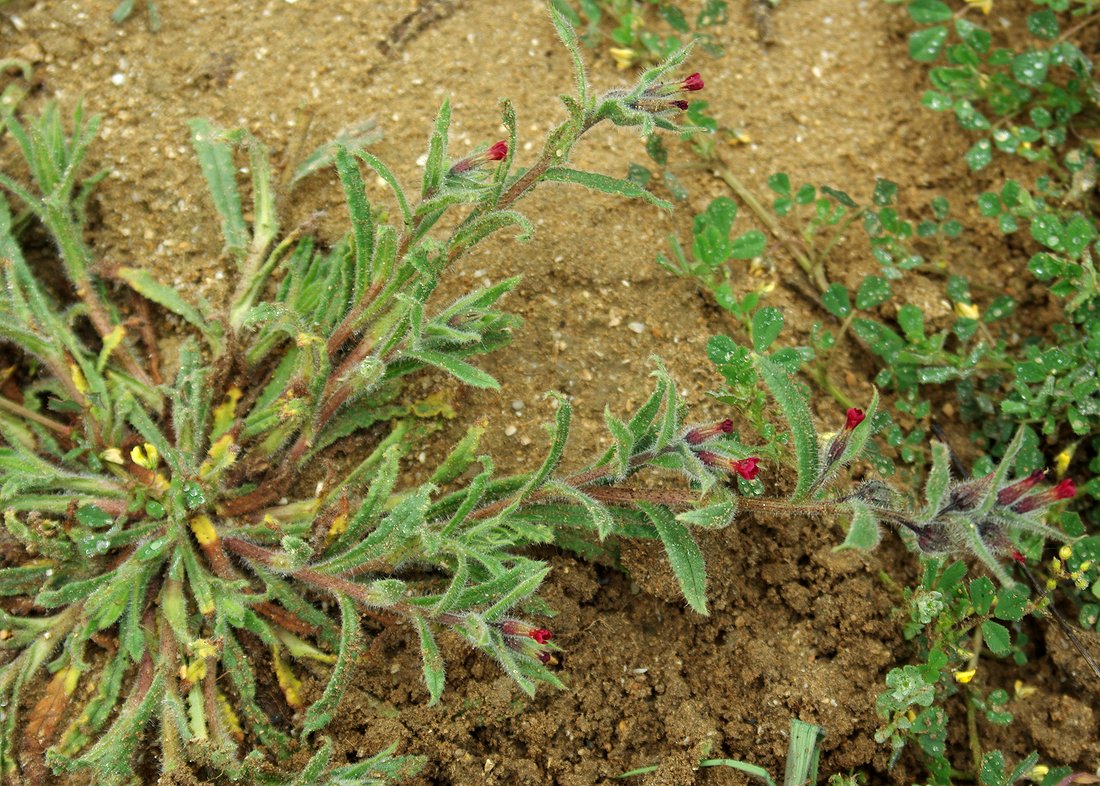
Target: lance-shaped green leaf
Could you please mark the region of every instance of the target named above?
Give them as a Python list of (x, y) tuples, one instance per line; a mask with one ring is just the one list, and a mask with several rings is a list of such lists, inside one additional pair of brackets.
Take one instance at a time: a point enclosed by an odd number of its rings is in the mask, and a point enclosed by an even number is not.
[(340, 593), (337, 597), (341, 614), (341, 631), (336, 663), (321, 697), (307, 709), (303, 723), (303, 735), (308, 735), (322, 728), (329, 723), (343, 694), (361, 649), (361, 629), (358, 612), (353, 601)]
[(445, 683), (445, 669), (442, 654), (427, 623), (420, 616), (415, 618), (419, 636), (423, 665), (423, 672), (426, 685), (429, 691), (430, 699), (429, 706), (436, 705), (443, 691)]
[(609, 406), (605, 406), (604, 417), (605, 423), (615, 440), (615, 449), (616, 475), (620, 478), (625, 478), (630, 468), (630, 462), (633, 454), (635, 439), (634, 435), (628, 425), (614, 416), (611, 411)]
[(685, 598), (694, 611), (707, 616), (706, 599), (706, 574), (702, 553), (686, 527), (676, 521), (671, 512), (665, 507), (640, 501), (637, 506), (644, 512), (656, 529), (660, 539), (665, 546), (667, 557)]
[(443, 462), (439, 464), (428, 481), (440, 487), (458, 478), (475, 460), (476, 452), (487, 427), (486, 425), (478, 425), (469, 427), (466, 434), (454, 447)]
[(583, 507), (590, 519), (589, 526), (596, 531), (600, 540), (605, 540), (614, 530), (614, 520), (608, 508), (582, 491), (566, 483), (557, 481), (551, 481), (544, 486), (547, 493), (553, 496), (560, 496), (577, 502)]
[(419, 361), (424, 364), (433, 366), (443, 369), (460, 381), (473, 387), (496, 390), (500, 390), (500, 385), (491, 375), (464, 361), (452, 354), (426, 349), (415, 351), (407, 351), (403, 353), (403, 357)]
[(924, 491), (927, 506), (924, 518), (930, 520), (935, 517), (943, 506), (944, 500), (950, 486), (950, 459), (948, 446), (944, 443), (939, 441), (931, 441), (931, 457), (932, 465), (927, 478)]
[(298, 164), (290, 181), (291, 188), (306, 177), (332, 165), (338, 146), (359, 155), (366, 146), (382, 139), (382, 132), (378, 130), (376, 121), (371, 117), (340, 131), (333, 140), (316, 148)]
[(873, 549), (881, 539), (881, 531), (877, 520), (870, 508), (860, 500), (851, 499), (846, 502), (852, 513), (852, 517), (846, 537), (843, 543), (833, 550), (838, 551), (853, 548), (868, 551)]
[(737, 511), (737, 497), (730, 496), (723, 501), (701, 507), (688, 510), (676, 515), (676, 520), (687, 525), (711, 529), (720, 529), (730, 525)]
[(407, 227), (412, 225), (412, 215), (407, 198), (403, 189), (396, 177), (386, 164), (374, 155), (364, 151), (360, 151), (356, 154), (385, 181), (390, 185), (402, 214), (403, 220)]
[(975, 520), (988, 513), (995, 505), (998, 490), (1004, 486), (1007, 475), (1014, 465), (1016, 457), (1023, 446), (1028, 427), (1026, 425), (1020, 427), (1009, 444), (1005, 449), (999, 464), (992, 474), (992, 478), (987, 487), (984, 498), (977, 506), (974, 515)]
[(593, 190), (633, 199), (638, 198), (666, 210), (672, 210), (672, 204), (655, 196), (650, 192), (632, 181), (593, 172), (583, 171), (565, 167), (550, 167), (544, 174), (542, 180), (578, 184)]
[(575, 31), (567, 18), (552, 4), (548, 8), (552, 22), (558, 35), (568, 52), (573, 65), (578, 101), (579, 105), (584, 109), (589, 109), (588, 82), (578, 40)]
[(534, 593), (541, 585), (550, 569), (539, 562), (527, 561), (518, 566), (509, 586), (489, 608), (483, 613), (483, 617), (486, 621), (493, 622), (506, 614), (520, 602)]
[(234, 165), (232, 146), (226, 141), (224, 132), (201, 117), (188, 121), (192, 134), (192, 144), (195, 149), (203, 175), (207, 182), (214, 205), (222, 219), (222, 229), (228, 249), (239, 262), (243, 261), (251, 239), (244, 220), (239, 192), (236, 181), (236, 169)]
[(517, 238), (521, 242), (528, 241), (534, 232), (534, 226), (524, 215), (512, 210), (496, 210), (477, 217), (468, 224), (458, 229), (450, 240), (450, 247), (455, 250), (464, 250), (472, 247), (488, 236), (503, 228), (510, 226), (518, 227), (521, 231)]
[(134, 267), (120, 267), (116, 275), (132, 287), (139, 295), (156, 303), (196, 326), (215, 351), (221, 346), (221, 330), (218, 324), (209, 320), (196, 308), (182, 298), (174, 288), (163, 284), (150, 271)]
[[(357, 164), (344, 147), (337, 147), (335, 160), (351, 220), (355, 259), (354, 270), (368, 272), (373, 254), (374, 226), (370, 205), (367, 199), (362, 176)], [(356, 292), (361, 291), (365, 282), (360, 282), (355, 287)]]
[(796, 501), (804, 498), (811, 490), (819, 475), (819, 453), (817, 435), (805, 397), (789, 374), (781, 367), (764, 355), (752, 354), (753, 362), (757, 371), (779, 406), (790, 429), (794, 446), (798, 479), (791, 499)]
[(449, 96), (443, 102), (437, 115), (432, 134), (429, 141), (429, 147), (425, 165), (422, 189), (422, 199), (428, 198), (435, 193), (443, 182), (445, 175), (447, 147), (451, 110)]

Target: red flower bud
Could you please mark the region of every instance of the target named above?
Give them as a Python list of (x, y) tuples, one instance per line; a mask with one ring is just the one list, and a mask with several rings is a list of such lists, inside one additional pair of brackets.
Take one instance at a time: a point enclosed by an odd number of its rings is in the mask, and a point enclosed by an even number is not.
[(508, 148), (507, 143), (503, 140), (496, 143), (486, 151), (461, 159), (454, 164), (450, 170), (451, 174), (458, 174), (465, 173), (491, 162), (502, 160), (507, 156)]
[(739, 460), (717, 454), (710, 451), (700, 450), (695, 453), (705, 465), (726, 470), (732, 474), (737, 474), (748, 481), (754, 480), (759, 471), (758, 464), (760, 458), (754, 457)]
[(672, 106), (683, 111), (687, 110), (689, 105), (687, 100), (674, 100), (670, 102)]
[(1072, 478), (1066, 478), (1058, 483), (1052, 490), (1053, 497), (1058, 500), (1062, 500), (1069, 499), (1075, 496), (1076, 492), (1076, 488), (1075, 483)]
[(694, 73), (682, 80), (680, 88), (681, 90), (689, 92), (696, 91), (703, 89), (704, 85), (703, 81), (699, 73)]
[(1046, 470), (1039, 469), (1034, 471), (1024, 478), (999, 490), (997, 496), (997, 501), (999, 505), (1006, 506), (1011, 505), (1043, 479)]
[(845, 430), (850, 431), (859, 425), (865, 418), (865, 414), (861, 409), (852, 407), (847, 410), (846, 417)]
[(507, 619), (501, 623), (500, 628), (502, 635), (509, 637), (524, 637), (532, 639), (539, 644), (545, 644), (548, 640), (552, 638), (552, 631), (542, 628), (537, 628), (523, 621), (514, 619)]
[(684, 437), (684, 441), (690, 445), (697, 445), (723, 434), (728, 434), (732, 433), (733, 427), (733, 421), (729, 418), (711, 425), (695, 427), (687, 432)]
[(1076, 486), (1072, 478), (1066, 478), (1053, 487), (1024, 498), (1012, 505), (1012, 510), (1018, 513), (1026, 513), (1053, 504), (1058, 501), (1072, 498), (1076, 493)]
[(1022, 553), (1017, 550), (1013, 550), (1011, 556), (1013, 560), (1021, 564), (1026, 564), (1026, 559)]

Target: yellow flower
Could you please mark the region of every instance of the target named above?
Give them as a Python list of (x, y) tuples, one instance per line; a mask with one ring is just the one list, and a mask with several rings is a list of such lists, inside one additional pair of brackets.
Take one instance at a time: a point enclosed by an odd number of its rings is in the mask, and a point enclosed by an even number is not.
[(1032, 695), (1038, 691), (1037, 687), (1025, 685), (1021, 680), (1016, 680), (1014, 684), (1014, 692), (1017, 699), (1023, 699)]
[(609, 49), (618, 69), (625, 70), (631, 67), (634, 63), (636, 59), (636, 54), (634, 50), (629, 48), (617, 48), (613, 47)]
[(131, 459), (137, 465), (149, 470), (154, 470), (157, 466), (159, 462), (159, 453), (155, 446), (147, 442), (140, 446), (135, 446), (131, 452)]
[(1072, 556), (1073, 552), (1072, 547), (1068, 545), (1063, 545), (1059, 551), (1059, 556), (1061, 560), (1068, 560)]
[(953, 678), (960, 684), (967, 684), (972, 680), (976, 673), (976, 669), (971, 669), (966, 671), (956, 671)]
[(957, 302), (954, 308), (955, 312), (959, 317), (977, 320), (980, 318), (980, 311), (977, 305)]
[(111, 447), (102, 451), (99, 455), (103, 460), (114, 464), (123, 465), (125, 461), (120, 449), (116, 447)]
[(1029, 780), (1040, 781), (1049, 773), (1049, 766), (1040, 764), (1033, 767), (1030, 771), (1027, 776)]
[(1069, 466), (1076, 448), (1076, 443), (1058, 453), (1054, 460), (1054, 466), (1056, 475), (1059, 479), (1064, 476)]
[(983, 14), (988, 15), (990, 14), (993, 6), (993, 0), (966, 0), (968, 5), (978, 8)]

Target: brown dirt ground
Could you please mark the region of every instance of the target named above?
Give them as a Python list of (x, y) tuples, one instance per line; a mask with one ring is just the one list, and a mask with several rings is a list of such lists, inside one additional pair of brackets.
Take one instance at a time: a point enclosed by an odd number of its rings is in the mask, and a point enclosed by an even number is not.
[[(349, 761), (394, 742), (430, 762), (414, 783), (596, 785), (634, 767), (660, 762), (644, 784), (742, 784), (746, 777), (726, 769), (692, 770), (702, 755), (743, 759), (781, 773), (791, 716), (826, 727), (822, 774), (867, 771), (872, 782), (908, 782), (920, 772), (909, 761), (886, 773), (887, 750), (875, 744), (873, 701), (887, 670), (907, 655), (882, 570), (904, 583), (913, 577), (915, 559), (891, 540), (873, 555), (831, 552), (842, 534), (838, 523), (743, 519), (700, 540), (710, 569), (711, 617), (687, 612), (658, 546), (631, 543), (622, 549), (627, 575), (556, 553), (544, 596), (559, 613), (551, 624), (564, 653), (565, 692), (543, 689), (528, 702), (493, 663), (447, 640), (448, 687), (440, 706), (427, 708), (414, 633), (398, 625), (383, 631), (329, 731)], [(15, 0), (0, 7), (0, 56), (23, 56), (35, 62), (32, 108), (48, 97), (105, 115), (90, 166), (112, 170), (97, 192), (90, 239), (103, 265), (136, 264), (151, 268), (186, 294), (216, 299), (226, 292), (230, 269), (184, 122), (195, 115), (254, 132), (279, 158), (300, 143), (305, 116), (312, 115), (306, 150), (356, 121), (374, 117), (385, 137), (371, 147), (406, 182), (415, 182), (429, 124), (444, 94), (454, 98), (453, 151), (499, 138), (498, 97), (512, 97), (520, 116), (520, 164), (532, 159), (544, 132), (563, 117), (556, 95), (571, 90), (569, 62), (537, 0), (163, 1), (158, 4), (164, 26), (148, 32), (141, 9), (121, 27), (108, 19), (114, 3)], [(550, 410), (544, 391), (563, 390), (574, 402), (577, 424), (567, 459), (577, 466), (604, 446), (603, 407), (622, 413), (644, 400), (653, 354), (664, 358), (698, 417), (727, 416), (706, 394), (718, 384), (703, 351), (708, 336), (739, 329), (688, 281), (671, 279), (652, 262), (669, 231), (688, 235), (691, 216), (726, 188), (704, 170), (681, 171), (691, 197), (673, 213), (563, 186), (545, 186), (523, 205), (539, 228), (531, 244), (499, 239), (459, 262), (441, 299), (485, 281), (522, 273), (523, 283), (506, 304), (527, 321), (510, 346), (480, 363), (504, 384), (502, 393), (455, 393), (460, 413), (408, 470), (418, 480), (466, 426), (483, 416), (491, 423), (485, 446), (503, 471), (527, 469), (540, 459)], [(733, 1), (729, 22), (717, 32), (728, 53), (718, 61), (698, 52), (690, 65), (706, 77), (705, 97), (721, 124), (745, 129), (752, 142), (722, 150), (727, 163), (758, 193), (772, 171), (788, 171), (794, 180), (836, 185), (866, 200), (877, 175), (902, 183), (903, 205), (922, 209), (934, 194), (947, 194), (963, 221), (977, 223), (971, 195), (999, 177), (998, 163), (972, 184), (960, 159), (969, 143), (950, 118), (916, 108), (924, 76), (905, 54), (906, 21), (900, 8), (869, 0), (785, 0), (772, 15), (772, 43), (759, 43), (749, 7)], [(987, 689), (1022, 679), (1039, 691), (1010, 705), (1019, 720), (1006, 731), (982, 730), (1013, 759), (1037, 748), (1044, 761), (1096, 767), (1100, 726), (1096, 690), (1085, 686), (1057, 634), (1035, 629), (1036, 655), (1022, 671), (992, 666), (981, 675)], [(331, 242), (347, 222), (334, 175), (312, 177), (282, 205), (286, 228), (320, 213), (318, 235)], [(951, 264), (977, 282), (1000, 288), (1020, 278), (1021, 257), (993, 236), (970, 235)], [(822, 319), (794, 262), (776, 254), (770, 303), (786, 310), (786, 341), (805, 344), (812, 322)], [(578, 147), (577, 165), (615, 174), (646, 158), (640, 140), (620, 130), (598, 128)], [(853, 349), (838, 356), (833, 378), (859, 401), (868, 398), (875, 361)], [(838, 249), (828, 268), (829, 279), (855, 285), (875, 264), (855, 243)], [(932, 314), (947, 314), (939, 283), (913, 277), (907, 295)], [(597, 90), (623, 82), (606, 53), (590, 53)], [(840, 420), (836, 404), (820, 402), (822, 424)], [(418, 384), (423, 393), (446, 382), (436, 376)], [(695, 160), (674, 144), (673, 161)], [(965, 426), (952, 433), (965, 454)], [(772, 469), (773, 488), (789, 481)], [(387, 199), (378, 183), (371, 198)]]

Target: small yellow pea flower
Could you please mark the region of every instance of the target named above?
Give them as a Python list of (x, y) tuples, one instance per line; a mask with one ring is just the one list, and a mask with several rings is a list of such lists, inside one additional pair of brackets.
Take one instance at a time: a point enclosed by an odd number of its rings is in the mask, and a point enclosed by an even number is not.
[(977, 320), (980, 318), (980, 310), (977, 305), (957, 302), (954, 307), (955, 312), (959, 317)]
[(1016, 699), (1024, 699), (1034, 694), (1038, 691), (1038, 687), (1026, 685), (1022, 680), (1016, 680), (1014, 684), (1014, 691)]
[(633, 49), (629, 48), (617, 48), (613, 47), (609, 49), (618, 69), (625, 70), (631, 67), (636, 60), (637, 55)]
[(990, 15), (993, 5), (993, 0), (966, 0), (967, 4), (977, 8), (985, 15)]
[(130, 455), (133, 462), (139, 466), (149, 470), (154, 470), (157, 466), (159, 462), (159, 453), (155, 446), (147, 442), (140, 446), (135, 446), (132, 450)]
[(964, 671), (958, 671), (954, 673), (954, 677), (955, 681), (961, 684), (967, 684), (972, 680), (976, 673), (976, 668)]
[(1068, 544), (1062, 546), (1059, 551), (1059, 556), (1061, 560), (1068, 560), (1072, 556), (1073, 552), (1072, 547)]
[(1066, 473), (1074, 452), (1075, 445), (1058, 452), (1054, 460), (1054, 467), (1056, 476), (1060, 478)]

